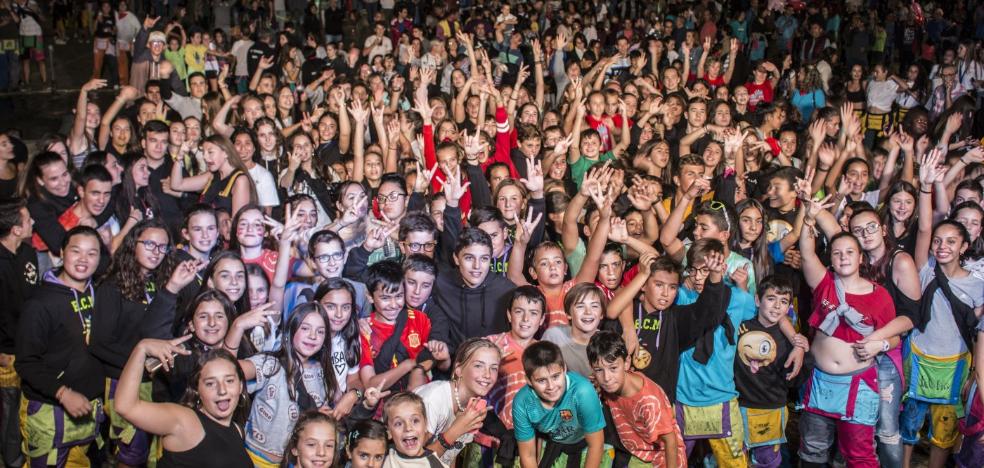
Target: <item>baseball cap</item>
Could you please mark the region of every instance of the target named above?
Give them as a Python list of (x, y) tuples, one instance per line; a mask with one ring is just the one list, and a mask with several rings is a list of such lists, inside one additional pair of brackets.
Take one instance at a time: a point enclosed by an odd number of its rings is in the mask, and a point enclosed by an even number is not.
[(163, 32), (159, 31), (155, 31), (150, 33), (148, 40), (148, 44), (151, 43), (156, 42), (167, 43), (166, 36)]

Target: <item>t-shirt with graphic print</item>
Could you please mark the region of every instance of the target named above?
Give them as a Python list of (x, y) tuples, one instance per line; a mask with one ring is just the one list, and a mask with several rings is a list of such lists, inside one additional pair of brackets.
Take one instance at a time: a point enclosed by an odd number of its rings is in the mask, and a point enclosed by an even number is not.
[(526, 442), (534, 439), (537, 433), (544, 434), (552, 441), (562, 444), (571, 445), (582, 441), (585, 435), (604, 429), (605, 423), (600, 400), (592, 384), (585, 378), (573, 372), (566, 372), (566, 389), (560, 400), (551, 408), (545, 408), (541, 400), (529, 385), (522, 388), (517, 394), (513, 402), (513, 417), (515, 438), (519, 442)]
[(287, 375), (285, 368), (281, 366), (277, 358), (269, 354), (263, 353), (246, 358), (256, 367), (256, 378), (250, 389), (253, 393), (253, 401), (247, 422), (245, 442), (249, 448), (275, 457), (279, 459), (283, 457), (284, 449), (293, 428), (301, 412), (296, 400), (296, 391), (307, 391), (317, 408), (324, 405), (326, 397), (323, 371), (320, 364), (312, 361), (306, 364), (302, 375), (303, 389), (295, 389), (295, 398), (292, 399), (288, 390)]
[[(527, 384), (525, 373), (522, 362), (522, 354), (525, 348), (519, 344), (509, 331), (486, 337), (500, 348), (502, 355), (496, 384), (488, 394), (488, 398), (492, 405), (496, 414), (505, 427), (510, 430), (513, 428), (512, 409), (514, 399), (519, 390)], [(529, 344), (533, 343), (537, 340), (531, 340)]]
[(629, 397), (605, 395), (605, 403), (610, 408), (615, 428), (621, 442), (632, 455), (656, 468), (666, 467), (666, 448), (661, 440), (661, 436), (672, 433), (677, 442), (676, 453), (678, 467), (687, 467), (686, 449), (679, 426), (676, 421), (674, 408), (663, 390), (653, 381), (640, 374), (635, 374), (642, 378), (644, 386), (634, 395)]

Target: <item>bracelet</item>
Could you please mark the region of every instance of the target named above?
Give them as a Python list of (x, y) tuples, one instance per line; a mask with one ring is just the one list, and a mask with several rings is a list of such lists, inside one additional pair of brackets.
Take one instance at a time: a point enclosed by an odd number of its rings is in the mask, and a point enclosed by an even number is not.
[(823, 168), (822, 168), (818, 166), (817, 168), (817, 172), (829, 172), (830, 168), (831, 167)]
[(920, 192), (926, 194), (931, 194), (934, 192), (931, 190), (924, 190), (921, 188), (920, 187)]
[(420, 370), (425, 374), (427, 373), (426, 369), (420, 364), (416, 364), (413, 368), (412, 371), (419, 369)]

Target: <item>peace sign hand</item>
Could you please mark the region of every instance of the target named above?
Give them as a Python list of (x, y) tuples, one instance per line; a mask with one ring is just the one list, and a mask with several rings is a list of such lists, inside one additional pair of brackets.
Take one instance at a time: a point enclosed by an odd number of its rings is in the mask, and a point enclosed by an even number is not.
[(518, 214), (514, 214), (514, 222), (517, 228), (515, 241), (517, 245), (528, 245), (531, 239), (533, 231), (540, 222), (542, 218), (543, 214), (539, 213), (535, 219), (533, 219), (533, 210), (528, 210), (528, 211), (525, 221), (521, 221)]
[(386, 384), (386, 380), (382, 379), (379, 385), (375, 387), (370, 387), (365, 390), (363, 398), (363, 406), (369, 409), (375, 408), (382, 399), (391, 394), (391, 390), (383, 391)]

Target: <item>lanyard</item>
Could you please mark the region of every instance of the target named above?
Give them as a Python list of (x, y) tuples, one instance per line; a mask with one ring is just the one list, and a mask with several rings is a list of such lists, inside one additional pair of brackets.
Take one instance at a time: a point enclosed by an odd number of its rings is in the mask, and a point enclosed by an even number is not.
[[(661, 338), (663, 312), (661, 309), (658, 313), (658, 317), (657, 319), (658, 323), (656, 341), (654, 351), (658, 351), (660, 346), (660, 336)], [(642, 328), (643, 306), (642, 301), (639, 301), (637, 309), (637, 319), (635, 328), (637, 332)]]

